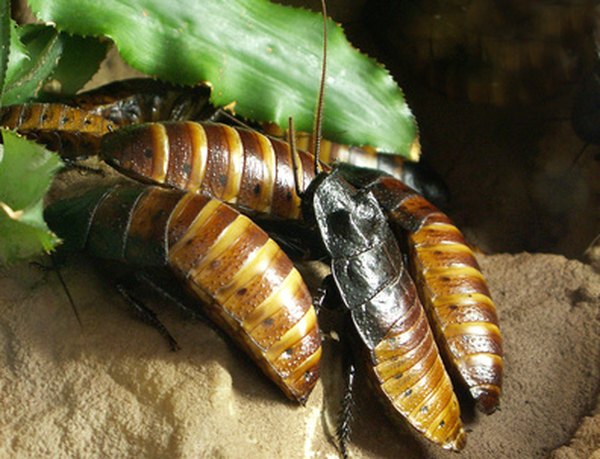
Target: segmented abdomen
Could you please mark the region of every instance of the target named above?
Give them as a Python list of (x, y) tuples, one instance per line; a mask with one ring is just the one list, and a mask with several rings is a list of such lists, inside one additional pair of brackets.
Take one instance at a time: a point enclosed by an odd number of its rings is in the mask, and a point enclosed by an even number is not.
[(405, 184), (385, 174), (342, 166), (343, 175), (354, 184), (371, 190), (387, 213), (390, 222), (401, 239), (406, 238), (409, 250), (411, 272), (422, 300), (430, 316), (434, 331), (456, 374), (464, 381), (482, 411), (489, 413), (497, 408), (501, 391), (503, 368), (502, 338), (495, 308), (486, 283), (474, 255), (460, 232), (446, 215)]
[(321, 350), (319, 330), (310, 294), (299, 273), (274, 241), (250, 220), (222, 202), (205, 196), (157, 187), (139, 187), (116, 187), (55, 204), (46, 213), (51, 228), (68, 241), (70, 233), (80, 235), (80, 245), (96, 256), (143, 266), (168, 265), (182, 281), (193, 296), (206, 305), (202, 310), (244, 349), (289, 398), (303, 402), (318, 380)]
[(0, 108), (0, 126), (15, 130), (24, 135), (45, 145), (52, 150), (60, 152), (62, 157), (71, 157), (88, 156), (98, 154), (101, 137), (117, 127), (111, 121), (81, 109), (62, 104), (52, 103), (29, 103), (31, 104), (16, 105)]
[(427, 438), (447, 449), (462, 450), (466, 443), (466, 436), (460, 418), (460, 408), (452, 384), (441, 359), (424, 310), (417, 296), (413, 282), (404, 270), (400, 283), (406, 293), (404, 308), (385, 336), (371, 352), (371, 365), (368, 370), (378, 382), (377, 386), (383, 397), (419, 431)]
[[(128, 127), (107, 135), (102, 141), (102, 159), (124, 173), (144, 180), (192, 191), (201, 191), (240, 208), (288, 219), (300, 218), (300, 198), (297, 194), (291, 149), (287, 143), (263, 135), (255, 131), (215, 123), (173, 122), (169, 123), (152, 123)], [(314, 179), (314, 168), (311, 155), (298, 151), (296, 160), (298, 189), (302, 190)]]

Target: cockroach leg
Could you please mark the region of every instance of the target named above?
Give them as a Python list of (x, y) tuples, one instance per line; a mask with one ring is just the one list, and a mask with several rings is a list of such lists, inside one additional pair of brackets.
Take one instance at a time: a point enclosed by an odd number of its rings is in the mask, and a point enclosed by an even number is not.
[(344, 354), (344, 381), (345, 387), (340, 409), (338, 416), (338, 423), (336, 433), (340, 451), (344, 459), (348, 459), (348, 446), (352, 429), (354, 401), (354, 386), (356, 369), (352, 359), (351, 351), (347, 348)]
[(323, 310), (335, 311), (336, 310), (342, 310), (342, 299), (334, 279), (331, 274), (324, 278), (321, 285), (317, 290), (317, 294), (313, 299), (313, 303), (318, 313)]
[(76, 159), (66, 158), (62, 158), (64, 165), (59, 173), (62, 173), (70, 171), (75, 170), (83, 174), (92, 174), (96, 175), (100, 177), (105, 177), (106, 173), (101, 169), (96, 168), (84, 165), (79, 163)]
[(81, 329), (82, 327), (82, 322), (79, 313), (72, 296), (62, 275), (60, 271), (60, 268), (65, 265), (65, 257), (59, 257), (55, 254), (50, 254), (49, 256), (51, 260), (51, 267), (38, 262), (30, 262), (30, 266), (31, 266), (45, 273), (51, 272), (55, 272), (61, 284), (73, 311), (73, 312)]
[(134, 310), (143, 321), (157, 329), (162, 336), (167, 340), (172, 351), (177, 351), (181, 349), (177, 342), (164, 325), (157, 317), (156, 313), (130, 294), (127, 288), (124, 284), (119, 283), (115, 286), (117, 290), (125, 300)]

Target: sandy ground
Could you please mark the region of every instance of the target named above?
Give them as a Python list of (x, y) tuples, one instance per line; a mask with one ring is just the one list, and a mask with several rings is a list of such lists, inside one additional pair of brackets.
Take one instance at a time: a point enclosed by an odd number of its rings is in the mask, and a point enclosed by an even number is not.
[[(339, 387), (339, 347), (327, 342), (322, 380), (304, 408), (290, 403), (241, 353), (204, 324), (188, 318), (160, 299), (150, 302), (184, 349), (173, 353), (155, 331), (134, 317), (98, 270), (83, 259), (75, 259), (63, 273), (78, 306), (83, 326), (79, 327), (55, 275), (24, 266), (0, 272), (0, 360), (3, 409), (0, 413), (0, 457), (106, 457), (335, 457), (335, 449), (327, 437)], [(583, 416), (591, 413), (600, 380), (600, 326), (598, 319), (600, 288), (596, 274), (589, 266), (555, 255), (485, 255), (479, 258), (496, 300), (506, 344), (506, 377), (501, 411), (491, 416), (471, 416), (463, 409), (469, 431), (468, 445), (459, 457), (540, 458), (569, 441)], [(383, 414), (371, 391), (361, 380), (357, 394), (356, 421), (351, 450), (353, 457), (459, 458), (425, 442), (404, 427), (392, 424)], [(591, 452), (589, 441), (598, 442), (597, 421), (588, 418), (570, 448), (559, 449), (556, 458), (587, 457), (570, 453), (585, 443), (584, 451)]]

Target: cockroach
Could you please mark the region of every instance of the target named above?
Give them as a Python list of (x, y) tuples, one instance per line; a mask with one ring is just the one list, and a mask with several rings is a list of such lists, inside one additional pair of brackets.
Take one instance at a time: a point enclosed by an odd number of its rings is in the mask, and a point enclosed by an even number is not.
[(69, 104), (105, 118), (121, 127), (127, 125), (149, 122), (171, 120), (175, 121), (196, 120), (204, 120), (210, 118), (218, 110), (209, 103), (210, 87), (204, 84), (200, 84), (192, 87), (175, 85), (148, 78), (134, 78), (114, 82), (75, 96), (69, 100)]
[(59, 103), (30, 103), (0, 108), (0, 126), (15, 130), (29, 138), (45, 145), (53, 151), (59, 151), (63, 158), (74, 159), (99, 151), (102, 136), (118, 127), (112, 121), (83, 109)]
[[(369, 378), (390, 411), (400, 415), (427, 439), (447, 449), (460, 450), (465, 446), (466, 436), (460, 418), (460, 408), (449, 377), (444, 367), (425, 313), (414, 284), (403, 264), (401, 252), (379, 203), (368, 189), (356, 189), (342, 178), (337, 167), (333, 172), (320, 174), (307, 189), (302, 203), (307, 220), (314, 219), (331, 260), (332, 275), (358, 338), (360, 353), (365, 361)], [(342, 439), (341, 451), (346, 456), (344, 441), (348, 436), (343, 430), (338, 434)]]
[[(205, 193), (246, 211), (268, 214), (277, 218), (298, 220), (301, 215), (299, 190), (305, 189), (315, 176), (313, 168), (314, 156), (302, 151), (297, 151), (293, 160), (289, 143), (265, 136), (253, 130), (218, 123), (180, 122), (148, 123), (123, 128), (104, 137), (101, 148), (101, 158), (119, 171), (131, 177), (177, 188)], [(293, 164), (298, 165), (298, 172), (294, 172)]]
[(135, 185), (98, 188), (74, 198), (59, 201), (47, 208), (45, 216), (50, 228), (64, 239), (69, 250), (84, 250), (95, 257), (121, 262), (140, 270), (156, 268), (172, 271), (193, 298), (204, 305), (201, 311), (245, 350), (263, 371), (292, 400), (304, 402), (318, 380), (321, 351), (321, 339), (311, 296), (300, 275), (289, 259), (272, 239), (249, 219), (221, 201), (202, 195), (157, 187)]
[(469, 390), (481, 411), (491, 413), (497, 408), (501, 391), (503, 368), (502, 339), (495, 306), (492, 300), (486, 283), (474, 255), (461, 233), (447, 216), (409, 187), (385, 173), (341, 164), (338, 169), (343, 177), (355, 186), (371, 191), (388, 216), (389, 220), (400, 239), (405, 240), (408, 248), (411, 272), (427, 310), (439, 343), (454, 374), (458, 376)]
[(216, 110), (209, 102), (210, 88), (204, 84), (194, 87), (181, 87), (145, 78), (139, 78), (115, 82), (70, 98), (65, 98), (59, 102), (29, 103), (4, 107), (0, 108), (0, 126), (16, 130), (20, 133), (47, 146), (51, 150), (59, 152), (63, 157), (71, 159), (82, 158), (98, 154), (101, 136), (124, 126), (148, 121), (199, 119), (208, 119)]

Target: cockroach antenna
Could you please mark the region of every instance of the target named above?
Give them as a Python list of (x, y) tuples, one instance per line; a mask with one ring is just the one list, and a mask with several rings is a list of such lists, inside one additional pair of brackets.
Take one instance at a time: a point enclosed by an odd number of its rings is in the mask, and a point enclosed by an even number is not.
[(323, 17), (323, 53), (322, 60), (320, 84), (314, 121), (313, 130), (312, 149), (315, 159), (314, 167), (315, 169), (315, 175), (317, 175), (321, 172), (321, 168), (319, 164), (319, 159), (322, 130), (322, 119), (324, 103), (324, 96), (326, 76), (327, 54), (327, 9), (325, 0), (321, 0), (322, 13)]
[(80, 316), (74, 301), (71, 294), (61, 273), (57, 262), (54, 256), (50, 253), (50, 257), (52, 265), (52, 269), (56, 274), (64, 290), (76, 318), (78, 322), (80, 327), (82, 328), (82, 324)]
[[(314, 156), (314, 166), (315, 176), (321, 172), (321, 167), (319, 161), (322, 131), (322, 120), (324, 99), (326, 72), (327, 54), (327, 9), (325, 0), (321, 0), (322, 13), (323, 17), (323, 53), (321, 71), (320, 84), (314, 118), (311, 150)], [(289, 116), (288, 123), (288, 130), (287, 139), (290, 147), (292, 158), (292, 164), (295, 180), (295, 190), (298, 196), (302, 196), (302, 192), (299, 185), (298, 169), (298, 162), (295, 138), (295, 132), (293, 118)]]

